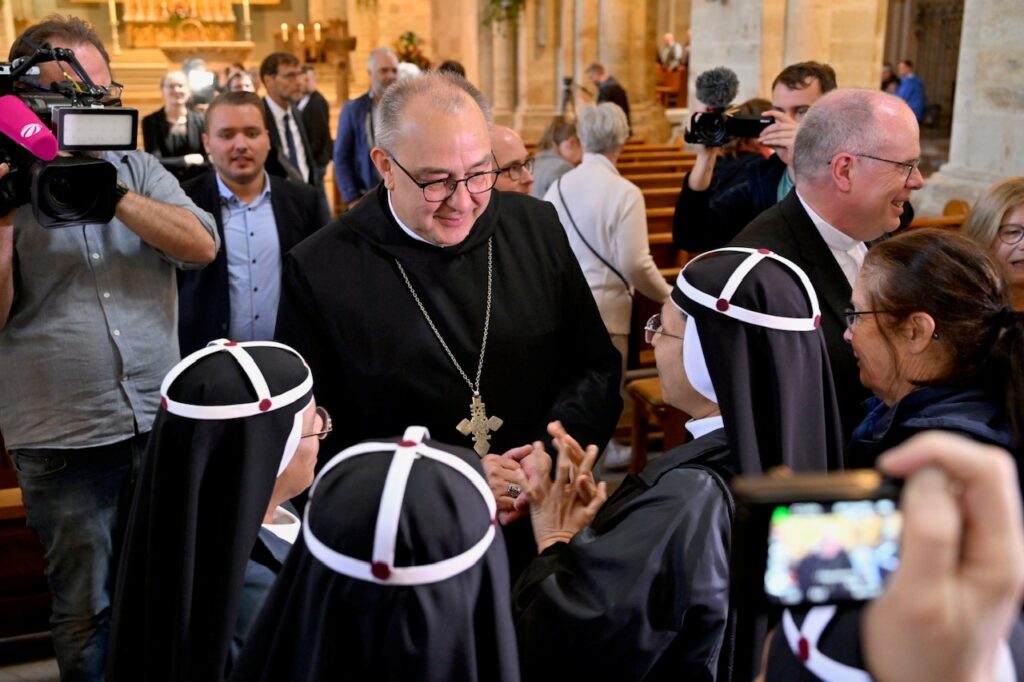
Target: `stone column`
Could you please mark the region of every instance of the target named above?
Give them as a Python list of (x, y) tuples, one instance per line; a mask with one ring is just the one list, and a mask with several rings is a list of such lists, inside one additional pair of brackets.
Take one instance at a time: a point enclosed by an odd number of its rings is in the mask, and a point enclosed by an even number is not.
[(466, 68), (468, 81), (478, 84), (481, 73), (479, 62), (479, 36), (480, 16), (478, 0), (456, 0), (445, 2), (434, 0), (431, 20), (433, 37), (430, 56), (436, 65), (447, 59), (456, 59)]
[(492, 65), (492, 93), (491, 97), (494, 122), (501, 125), (512, 126), (517, 104), (517, 69), (516, 48), (518, 31), (515, 24), (507, 22), (500, 25), (495, 25), (491, 28), (493, 40)]
[(988, 186), (1005, 177), (1024, 175), (1024, 94), (1024, 48), (1020, 43), (1020, 27), (1024, 25), (1024, 5), (1018, 0), (965, 0), (953, 116), (949, 162), (926, 181), (924, 189), (915, 193), (912, 200), (918, 215), (940, 215), (944, 204), (952, 198), (974, 202)]
[[(814, 60), (827, 62), (836, 70), (838, 83), (843, 87), (857, 87), (876, 88), (878, 84), (878, 75), (883, 56), (888, 0), (787, 0), (785, 14), (785, 34), (783, 62), (780, 67), (801, 61)], [(772, 80), (777, 72), (763, 75)]]
[[(0, 37), (3, 41), (3, 45), (8, 46), (12, 45), (16, 37), (12, 6), (11, 0), (4, 0), (0, 5)], [(6, 58), (6, 52), (3, 57)]]
[(513, 126), (525, 140), (537, 140), (554, 115), (560, 110), (561, 88), (559, 73), (561, 22), (559, 3), (554, 0), (536, 0), (527, 4), (520, 15), (517, 45), (517, 85), (518, 97)]
[(668, 139), (670, 127), (662, 109), (655, 101), (654, 51), (656, 47), (657, 0), (601, 0), (599, 17), (599, 50), (598, 59), (609, 73), (616, 77), (625, 89), (629, 98), (631, 120), (634, 136), (642, 138), (647, 142), (663, 142)]
[[(693, 90), (695, 77), (710, 68), (725, 65), (737, 73), (740, 85), (736, 101), (740, 102), (761, 94), (762, 66), (762, 0), (731, 0), (723, 5), (716, 2), (694, 2), (692, 8), (692, 20), (693, 34), (691, 46), (689, 100), (691, 110), (700, 106)], [(780, 40), (782, 36), (773, 36), (772, 40)]]

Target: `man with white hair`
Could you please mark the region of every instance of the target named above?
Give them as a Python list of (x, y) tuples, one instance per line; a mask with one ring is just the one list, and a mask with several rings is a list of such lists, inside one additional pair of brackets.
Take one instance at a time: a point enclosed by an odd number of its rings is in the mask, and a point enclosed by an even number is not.
[(500, 172), (496, 183), (495, 188), (501, 191), (511, 191), (529, 195), (534, 181), (533, 171), (534, 157), (528, 152), (522, 139), (516, 131), (504, 126), (494, 125), (491, 133), (492, 149)]
[[(432, 71), (391, 85), (374, 111), (375, 145), (370, 155), (383, 181), (351, 210), (295, 247), (284, 260), (276, 337), (301, 352), (323, 387), (317, 399), (334, 417), (335, 430), (322, 451), (329, 454), (363, 439), (394, 436), (410, 424), (424, 425), (437, 441), (474, 448), (481, 457), (500, 452), (502, 463), (513, 469), (535, 440), (547, 440), (547, 423), (559, 419), (583, 443), (606, 444), (621, 412), (620, 362), (552, 205), (516, 193), (492, 192), (499, 170), (492, 155), (490, 105), (472, 84), (453, 74)], [(523, 565), (536, 554), (529, 525), (520, 522), (522, 543), (510, 542), (513, 565)], [(506, 484), (496, 491), (499, 511), (510, 513), (522, 488)]]
[(370, 88), (367, 93), (345, 104), (339, 116), (333, 157), (335, 182), (345, 203), (351, 205), (359, 199), (377, 184), (380, 178), (370, 158), (370, 151), (375, 145), (374, 120), (374, 109), (379, 103), (384, 93), (398, 78), (398, 57), (390, 47), (379, 47), (370, 52), (368, 63)]
[(793, 160), (796, 190), (750, 223), (729, 245), (771, 249), (797, 263), (808, 275), (822, 303), (822, 325), (829, 355), (845, 434), (847, 438), (864, 417), (860, 404), (869, 394), (860, 383), (856, 359), (843, 337), (853, 284), (862, 265), (868, 242), (898, 228), (911, 192), (924, 186), (919, 168), (920, 147), (918, 122), (909, 107), (896, 96), (872, 90), (840, 89), (823, 96), (805, 116), (796, 138)]

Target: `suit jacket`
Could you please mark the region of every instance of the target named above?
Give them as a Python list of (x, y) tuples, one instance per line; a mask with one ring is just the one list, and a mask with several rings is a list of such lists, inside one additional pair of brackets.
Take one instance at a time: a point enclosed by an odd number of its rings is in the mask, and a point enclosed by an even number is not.
[(303, 121), (311, 146), (315, 164), (323, 169), (331, 160), (332, 156), (333, 142), (331, 138), (329, 126), (329, 104), (323, 95), (319, 91), (315, 91), (309, 95), (309, 99), (305, 107), (301, 112)]
[(842, 337), (846, 329), (845, 310), (849, 305), (852, 289), (842, 270), (803, 207), (795, 191), (791, 191), (783, 200), (762, 213), (731, 241), (729, 246), (767, 248), (792, 261), (804, 270), (818, 295), (822, 318), (822, 326), (833, 375), (845, 440), (848, 443), (854, 428), (866, 417), (862, 403), (871, 393), (861, 385), (857, 363), (850, 346)]
[(300, 171), (291, 162), (288, 156), (287, 147), (281, 134), (278, 130), (274, 116), (269, 106), (264, 100), (264, 111), (265, 123), (270, 135), (271, 143), (271, 149), (265, 165), (266, 170), (270, 175), (285, 178), (293, 182), (308, 184), (315, 187), (319, 187), (319, 175), (315, 171), (315, 159), (304, 123), (302, 113), (293, 105), (289, 108), (289, 113), (295, 121), (301, 138), (295, 142), (301, 144), (305, 152), (309, 173), (307, 177), (303, 177)]
[[(200, 270), (180, 271), (178, 281), (179, 328), (178, 333), (182, 357), (203, 347), (211, 340), (226, 337), (229, 331), (230, 309), (227, 256), (221, 205), (215, 172), (210, 172), (183, 184), (182, 188), (195, 203), (214, 216), (223, 248), (219, 250), (213, 263)], [(311, 187), (296, 184), (270, 175), (271, 202), (279, 239), (282, 259), (291, 248), (325, 224), (329, 220), (319, 199), (319, 193)]]
[(336, 140), (334, 150), (334, 166), (335, 180), (343, 199), (347, 203), (352, 203), (379, 183), (380, 178), (370, 158), (370, 148), (365, 129), (366, 114), (371, 110), (371, 94), (368, 92), (362, 96), (346, 103), (339, 115)]
[[(181, 182), (205, 173), (209, 168), (201, 137), (204, 125), (204, 119), (202, 114), (189, 110), (186, 127), (187, 133), (187, 144), (184, 154), (177, 150), (170, 149), (167, 138), (170, 130), (170, 124), (167, 119), (163, 107), (143, 118), (142, 127), (144, 149), (159, 159), (162, 165)], [(187, 153), (198, 153), (204, 156), (204, 164), (200, 166), (187, 166), (184, 157)]]

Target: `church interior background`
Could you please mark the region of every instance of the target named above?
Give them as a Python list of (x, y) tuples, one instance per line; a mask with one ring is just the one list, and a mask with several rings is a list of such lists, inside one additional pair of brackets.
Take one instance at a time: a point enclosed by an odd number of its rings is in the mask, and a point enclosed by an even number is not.
[[(188, 57), (205, 57), (213, 68), (238, 60), (253, 69), (272, 50), (287, 50), (317, 68), (321, 90), (331, 103), (333, 121), (345, 101), (367, 90), (366, 58), (370, 50), (380, 45), (415, 45), (409, 58), (434, 64), (456, 58), (493, 104), (496, 122), (510, 125), (534, 143), (551, 116), (561, 111), (566, 92), (565, 79), (586, 86), (583, 72), (590, 62), (601, 61), (629, 92), (636, 135), (647, 142), (668, 142), (688, 115), (686, 108), (663, 107), (656, 94), (656, 52), (663, 33), (672, 31), (680, 42), (692, 35), (687, 89), (693, 103), (693, 77), (708, 68), (726, 64), (741, 78), (737, 102), (755, 96), (770, 97), (770, 82), (783, 65), (812, 58), (834, 66), (841, 86), (878, 88), (881, 63), (910, 58), (926, 85), (931, 109), (922, 133), (927, 170), (936, 172), (916, 203), (925, 212), (939, 212), (948, 198), (974, 199), (980, 190), (1000, 178), (1024, 173), (1024, 135), (1017, 124), (1024, 109), (1024, 48), (1016, 37), (1024, 26), (1024, 2), (1007, 0), (241, 0), (0, 0), (0, 32), (8, 45), (22, 28), (50, 13), (76, 14), (93, 22), (111, 53), (117, 80), (126, 86), (125, 101), (145, 114), (160, 107), (159, 76)], [(581, 89), (573, 90), (577, 102), (587, 100)]]

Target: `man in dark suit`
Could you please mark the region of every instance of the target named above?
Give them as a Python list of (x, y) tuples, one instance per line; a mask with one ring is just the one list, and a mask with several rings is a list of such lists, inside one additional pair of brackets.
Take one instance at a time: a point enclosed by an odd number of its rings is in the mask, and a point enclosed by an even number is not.
[(795, 188), (782, 201), (759, 215), (729, 245), (770, 249), (794, 262), (806, 272), (820, 299), (823, 330), (830, 360), (846, 439), (865, 416), (859, 404), (869, 395), (860, 382), (857, 361), (844, 337), (852, 287), (867, 251), (866, 243), (896, 229), (912, 191), (923, 187), (923, 178), (917, 167), (920, 155), (919, 127), (913, 113), (899, 98), (878, 91), (838, 89), (821, 98), (803, 119), (794, 146)]
[(314, 67), (306, 65), (301, 68), (300, 86), (303, 96), (297, 105), (302, 114), (302, 119), (306, 130), (313, 156), (314, 169), (317, 174), (317, 184), (322, 187), (327, 165), (331, 161), (333, 146), (329, 125), (329, 105), (326, 99), (317, 89), (316, 73)]
[(603, 65), (599, 63), (593, 63), (586, 70), (587, 77), (597, 89), (596, 103), (610, 102), (616, 104), (623, 109), (630, 127), (630, 134), (632, 134), (630, 108), (626, 91), (616, 78), (608, 73)]
[(203, 141), (215, 171), (184, 183), (183, 189), (196, 204), (214, 215), (223, 246), (213, 263), (205, 269), (183, 273), (179, 280), (179, 339), (182, 355), (194, 352), (211, 340), (226, 337), (236, 341), (273, 339), (280, 291), (280, 270), (282, 258), (293, 246), (327, 222), (328, 216), (314, 188), (269, 175), (265, 168), (271, 143), (264, 123), (262, 102), (256, 94), (242, 91), (221, 94), (211, 104), (207, 112)]
[(370, 151), (375, 145), (373, 130), (373, 110), (388, 87), (398, 79), (398, 59), (394, 51), (386, 47), (380, 47), (370, 53), (368, 64), (370, 90), (363, 95), (346, 103), (339, 116), (334, 153), (334, 169), (335, 181), (344, 202), (350, 206), (376, 185), (381, 180), (370, 158)]
[(291, 181), (317, 186), (316, 180), (314, 156), (301, 113), (295, 105), (301, 98), (299, 61), (293, 55), (281, 52), (270, 53), (261, 63), (259, 75), (265, 89), (264, 106), (266, 126), (270, 136), (270, 153), (266, 165), (267, 172), (274, 176), (283, 177)]

